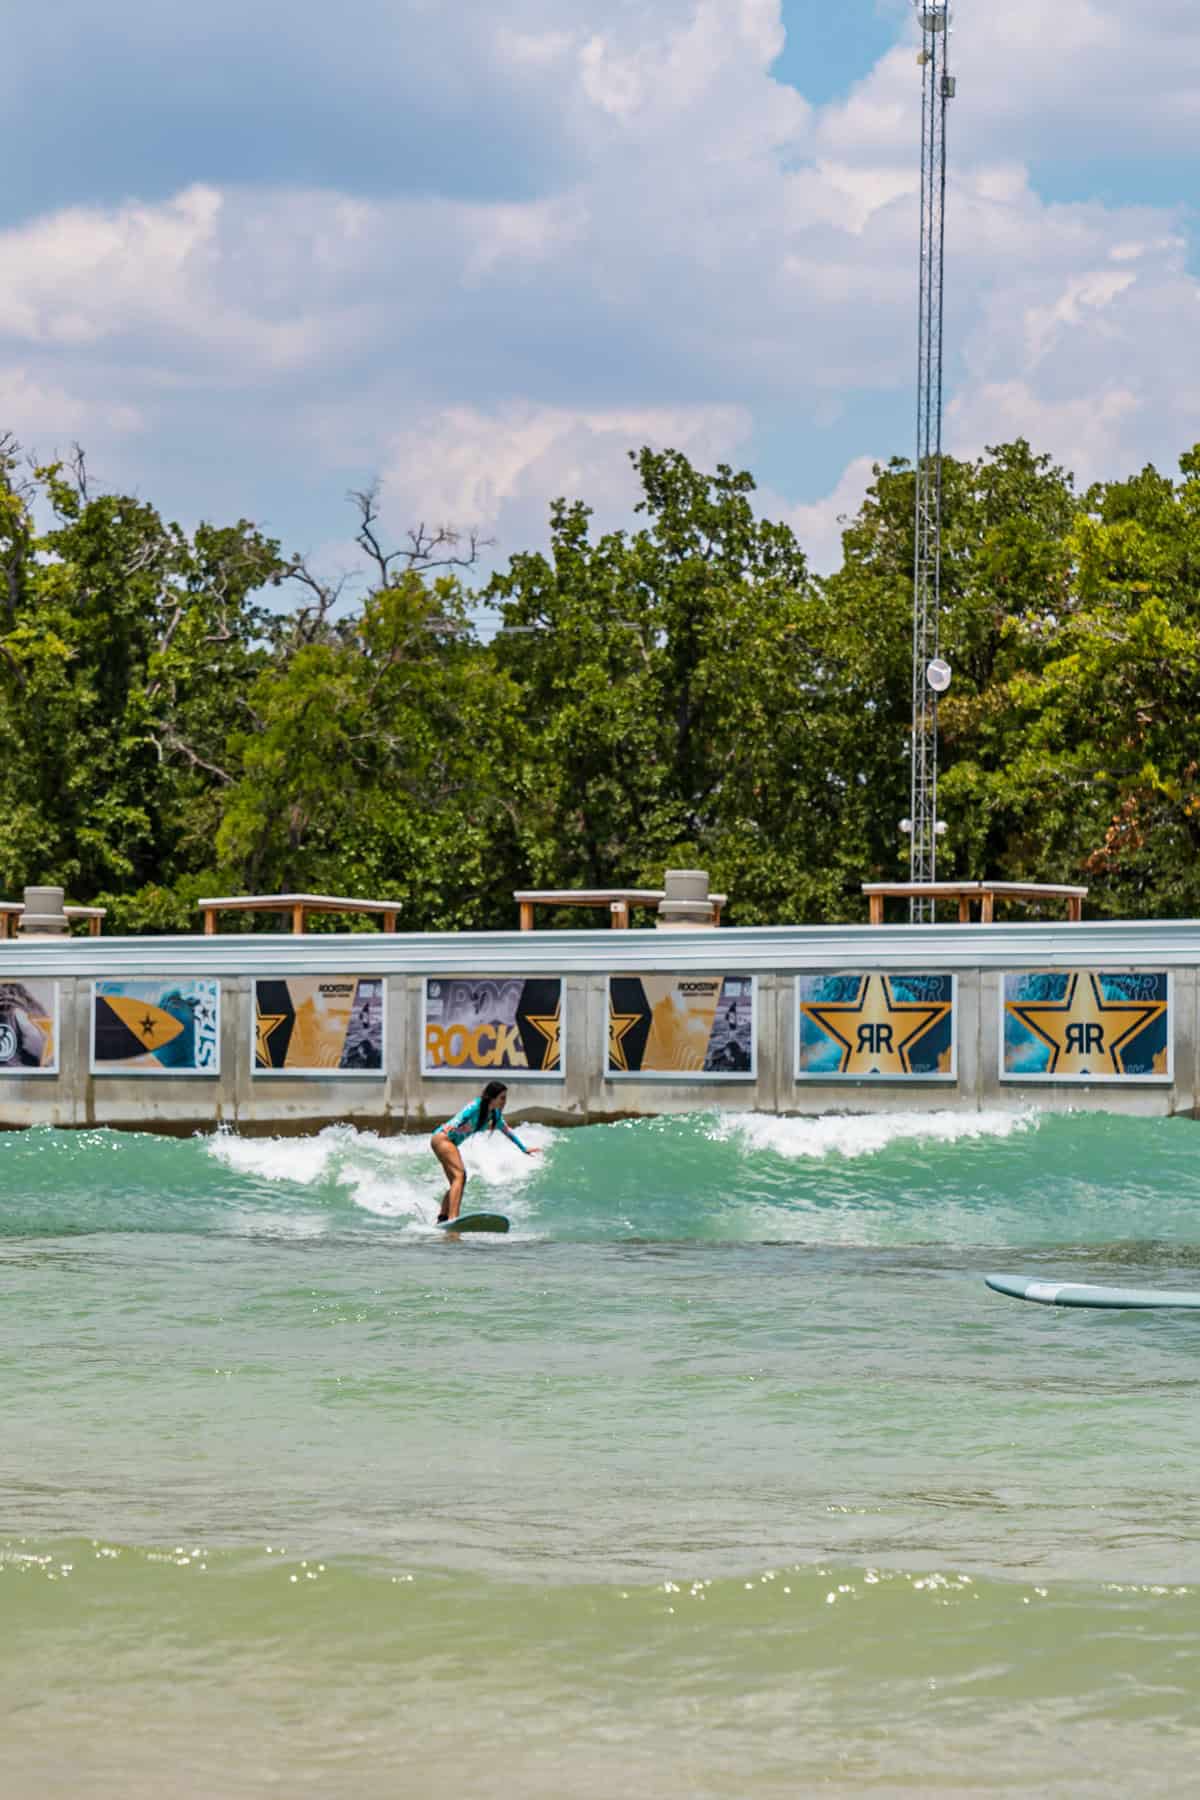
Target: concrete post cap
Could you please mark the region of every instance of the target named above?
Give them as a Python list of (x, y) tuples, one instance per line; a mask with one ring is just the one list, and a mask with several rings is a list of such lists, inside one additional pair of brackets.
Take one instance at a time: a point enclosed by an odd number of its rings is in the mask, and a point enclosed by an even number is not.
[(714, 911), (709, 895), (709, 872), (702, 870), (666, 870), (664, 877), (664, 898), (659, 902), (657, 923), (660, 928), (706, 928), (713, 923)]
[(42, 936), (66, 936), (69, 930), (64, 910), (65, 892), (62, 887), (27, 887), (24, 891), (24, 909), (18, 929), (19, 937)]

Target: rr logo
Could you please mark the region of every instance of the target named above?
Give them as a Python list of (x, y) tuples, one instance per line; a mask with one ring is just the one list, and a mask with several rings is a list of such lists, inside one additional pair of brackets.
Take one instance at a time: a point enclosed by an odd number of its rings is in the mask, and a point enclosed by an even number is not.
[(886, 1023), (867, 1022), (859, 1025), (857, 1036), (857, 1050), (859, 1054), (874, 1055), (894, 1052), (893, 1027)]
[(1102, 1023), (1095, 1021), (1068, 1022), (1065, 1034), (1066, 1051), (1082, 1054), (1093, 1052), (1103, 1053), (1104, 1043), (1104, 1031)]

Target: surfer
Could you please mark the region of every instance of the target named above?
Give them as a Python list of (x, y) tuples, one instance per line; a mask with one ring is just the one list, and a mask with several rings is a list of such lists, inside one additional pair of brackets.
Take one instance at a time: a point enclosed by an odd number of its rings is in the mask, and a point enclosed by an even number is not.
[(467, 1176), (459, 1146), (469, 1137), (485, 1129), (492, 1133), (497, 1128), (527, 1155), (537, 1155), (539, 1150), (525, 1146), (504, 1120), (502, 1108), (508, 1094), (504, 1083), (493, 1080), (488, 1082), (479, 1098), (470, 1102), (432, 1136), (431, 1146), (447, 1177), (448, 1187), (439, 1215), (439, 1223), (458, 1218)]

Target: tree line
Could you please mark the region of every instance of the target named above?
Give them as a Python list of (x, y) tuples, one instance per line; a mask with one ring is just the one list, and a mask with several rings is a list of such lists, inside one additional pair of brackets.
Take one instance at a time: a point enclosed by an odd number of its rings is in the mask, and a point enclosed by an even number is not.
[[(357, 595), (325, 580), (246, 519), (184, 531), (135, 496), (94, 491), (83, 455), (31, 469), (10, 437), (0, 445), (0, 892), (17, 898), (26, 882), (63, 884), (74, 901), (108, 905), (110, 930), (195, 930), (201, 893), (312, 891), (398, 899), (407, 930), (511, 927), (514, 887), (659, 885), (665, 866), (705, 866), (736, 924), (861, 920), (861, 881), (904, 877), (907, 867), (913, 532), (913, 469), (900, 458), (880, 467), (856, 516), (844, 522), (842, 567), (818, 577), (789, 526), (757, 516), (748, 472), (698, 470), (678, 451), (633, 453), (642, 498), (633, 528), (599, 535), (581, 498), (553, 502), (547, 550), (521, 552), (484, 582), (473, 540), (421, 527), (390, 549), (372, 490), (350, 496), (371, 579)], [(940, 709), (940, 875), (1089, 883), (1088, 913), (1127, 917), (1200, 914), (1200, 446), (1182, 456), (1176, 480), (1152, 469), (1079, 492), (1071, 475), (1022, 440), (944, 464), (941, 648), (955, 675)]]

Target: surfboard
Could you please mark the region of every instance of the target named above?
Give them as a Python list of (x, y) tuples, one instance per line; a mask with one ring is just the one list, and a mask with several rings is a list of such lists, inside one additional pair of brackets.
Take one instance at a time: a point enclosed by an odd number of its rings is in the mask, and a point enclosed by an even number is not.
[(1141, 1309), (1200, 1308), (1200, 1291), (1130, 1288), (1043, 1280), (997, 1274), (985, 1276), (986, 1285), (996, 1292), (1012, 1297), (1047, 1305), (1109, 1309)]
[(508, 1218), (500, 1214), (480, 1212), (462, 1215), (453, 1220), (439, 1221), (439, 1229), (448, 1233), (507, 1233), (510, 1227)]

